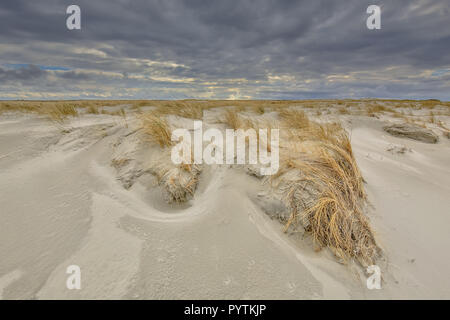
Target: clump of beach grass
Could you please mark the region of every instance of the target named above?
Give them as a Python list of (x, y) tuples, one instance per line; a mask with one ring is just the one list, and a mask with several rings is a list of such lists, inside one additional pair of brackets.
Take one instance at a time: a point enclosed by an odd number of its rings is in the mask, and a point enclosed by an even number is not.
[(199, 177), (202, 168), (200, 165), (192, 164), (182, 164), (174, 167), (170, 162), (160, 161), (157, 165), (153, 165), (149, 170), (157, 179), (159, 185), (163, 188), (165, 200), (169, 203), (184, 203), (193, 197), (199, 181)]
[(193, 103), (195, 102), (175, 101), (169, 101), (159, 106), (156, 112), (162, 115), (170, 114), (179, 116), (185, 118), (198, 119), (202, 119), (203, 115), (203, 110), (204, 104), (199, 102)]
[(17, 111), (27, 113), (33, 113), (42, 115), (55, 122), (61, 124), (70, 116), (74, 117), (79, 115), (78, 111), (75, 104), (62, 102), (50, 101), (6, 101), (4, 102), (0, 102), (0, 112), (13, 111)]
[(367, 106), (366, 113), (367, 115), (371, 117), (376, 117), (376, 115), (384, 112), (391, 111), (391, 110), (383, 105), (377, 104), (370, 104)]
[(130, 159), (126, 158), (113, 158), (111, 161), (111, 165), (117, 169), (118, 169), (124, 166), (130, 162)]
[(259, 103), (257, 104), (256, 104), (252, 106), (251, 107), (252, 111), (260, 115), (264, 114), (265, 112), (265, 106), (263, 104)]
[(5, 112), (18, 111), (26, 113), (32, 112), (36, 112), (37, 107), (38, 105), (37, 103), (33, 103), (22, 101), (0, 101), (0, 114), (1, 114)]
[(77, 110), (74, 105), (68, 104), (47, 104), (37, 109), (37, 112), (40, 114), (46, 115), (49, 119), (59, 124), (61, 124), (70, 116), (75, 117), (79, 115)]
[(100, 113), (98, 107), (95, 105), (89, 105), (86, 109), (86, 113), (91, 114), (96, 114), (96, 115)]
[(364, 213), (367, 203), (367, 199), (363, 185), (363, 179), (355, 160), (348, 135), (344, 128), (338, 123), (318, 123), (310, 121), (302, 111), (282, 110), (280, 116), (283, 126), (287, 131), (286, 143), (282, 146), (282, 160), (279, 172), (268, 179), (281, 190), (283, 200), (290, 212), (290, 216), (285, 226), (285, 231), (302, 226), (307, 233), (311, 234), (314, 242), (318, 248), (328, 247), (344, 263), (353, 258), (362, 265), (366, 266), (374, 263), (380, 253), (367, 217)]
[(224, 114), (224, 118), (222, 122), (226, 124), (229, 128), (236, 130), (243, 127), (244, 123), (243, 119), (242, 118), (235, 109), (227, 109)]
[(285, 126), (291, 129), (302, 129), (310, 127), (310, 122), (304, 111), (300, 110), (283, 109), (278, 112), (279, 116), (279, 117)]
[[(201, 166), (196, 164), (184, 163), (177, 165), (173, 164), (170, 158), (170, 153), (167, 148), (162, 154), (160, 159), (150, 164), (148, 171), (156, 177), (159, 185), (163, 188), (165, 200), (169, 203), (182, 203), (187, 201), (192, 198), (197, 187), (201, 170)], [(157, 112), (150, 112), (140, 115), (144, 135), (144, 139), (158, 144), (162, 148), (171, 146), (175, 143), (171, 139), (171, 129), (164, 115)]]
[(148, 141), (156, 143), (161, 147), (168, 147), (173, 145), (171, 138), (171, 129), (165, 117), (160, 115), (153, 112), (148, 113), (140, 115), (142, 129)]

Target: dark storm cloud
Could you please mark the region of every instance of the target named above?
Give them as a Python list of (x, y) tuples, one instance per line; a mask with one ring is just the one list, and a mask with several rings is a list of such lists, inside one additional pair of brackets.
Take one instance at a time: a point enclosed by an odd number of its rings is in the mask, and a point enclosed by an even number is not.
[[(119, 95), (132, 98), (296, 98), (347, 97), (450, 98), (448, 74), (442, 71), (450, 68), (450, 29), (448, 25), (450, 13), (448, 0), (418, 0), (276, 1), (177, 1), (119, 0), (111, 1), (3, 0), (0, 5), (0, 64), (25, 63), (40, 65), (57, 65), (74, 70), (41, 74), (43, 81), (32, 83), (28, 81), (16, 91), (50, 92), (50, 86), (55, 86), (54, 91), (69, 96), (115, 97)], [(75, 2), (82, 10), (82, 31), (70, 31), (65, 28), (66, 7)], [(382, 30), (368, 30), (366, 26), (366, 8), (372, 3), (382, 7)], [(2, 70), (0, 80), (14, 80), (16, 70)]]
[(39, 67), (35, 65), (26, 65), (18, 68), (8, 69), (0, 67), (0, 81), (3, 83), (11, 81), (13, 82), (17, 81), (19, 82), (30, 81), (34, 81), (40, 79), (38, 78), (43, 78), (47, 75), (47, 71), (45, 71)]

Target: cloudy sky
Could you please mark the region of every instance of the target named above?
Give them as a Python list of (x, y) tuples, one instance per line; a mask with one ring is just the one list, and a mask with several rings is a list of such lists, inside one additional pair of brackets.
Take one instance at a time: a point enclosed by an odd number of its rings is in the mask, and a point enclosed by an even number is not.
[[(204, 0), (184, 1), (162, 0), (0, 0), (0, 99), (182, 99), (186, 98), (213, 99), (297, 99), (320, 98), (433, 98), (450, 101), (450, 0), (348, 0), (344, 1), (300, 0), (290, 1)], [(81, 7), (81, 30), (68, 30), (66, 26), (66, 7), (75, 3)], [(381, 30), (368, 30), (366, 26), (367, 8), (371, 4), (380, 5), (381, 11)]]

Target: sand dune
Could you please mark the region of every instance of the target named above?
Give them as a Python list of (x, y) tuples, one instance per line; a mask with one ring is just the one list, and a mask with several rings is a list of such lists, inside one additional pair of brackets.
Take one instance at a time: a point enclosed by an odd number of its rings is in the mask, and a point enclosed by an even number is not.
[[(320, 117), (313, 109), (305, 109), (308, 115), (318, 121), (332, 119), (341, 121), (350, 134), (352, 147), (363, 177), (371, 206), (367, 213), (384, 256), (379, 261), (383, 279), (381, 291), (366, 288), (366, 270), (356, 263), (341, 264), (329, 250), (315, 251), (310, 238), (302, 232), (284, 233), (282, 224), (271, 215), (278, 204), (270, 198), (270, 190), (258, 178), (248, 174), (245, 166), (203, 165), (193, 197), (184, 204), (166, 203), (164, 184), (154, 176), (154, 163), (163, 161), (159, 147), (142, 148), (139, 136), (139, 122), (132, 110), (128, 108), (126, 120), (120, 115), (100, 114), (82, 114), (57, 125), (42, 116), (28, 113), (5, 112), (0, 117), (0, 298), (7, 299), (319, 299), (450, 298), (450, 279), (445, 275), (450, 266), (450, 236), (448, 232), (450, 200), (450, 143), (439, 126), (429, 125), (440, 138), (437, 144), (431, 144), (392, 136), (383, 130), (384, 125), (406, 121), (383, 112), (372, 118), (362, 114), (337, 113), (338, 107), (324, 104)], [(73, 264), (80, 266), (82, 274), (82, 290), (68, 290), (66, 268)], [(219, 126), (216, 121), (222, 110), (218, 108), (204, 111), (203, 120), (210, 125)], [(170, 123), (186, 126), (193, 120), (169, 115)], [(273, 117), (276, 112), (255, 115), (249, 111), (252, 117)], [(448, 124), (450, 116), (444, 115), (440, 119)]]

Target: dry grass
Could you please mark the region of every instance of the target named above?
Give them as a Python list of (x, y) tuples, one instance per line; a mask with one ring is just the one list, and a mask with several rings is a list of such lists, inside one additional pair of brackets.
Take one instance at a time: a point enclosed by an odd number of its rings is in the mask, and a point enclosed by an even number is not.
[(99, 112), (102, 114), (104, 114), (116, 116), (120, 116), (125, 119), (126, 119), (126, 113), (123, 107), (118, 110), (114, 111), (110, 111), (103, 109)]
[(156, 111), (158, 113), (161, 115), (165, 115), (170, 114), (175, 115), (186, 118), (197, 119), (202, 119), (203, 115), (203, 110), (205, 107), (204, 103), (197, 102), (197, 103), (182, 101), (168, 101), (159, 106)]
[(422, 108), (427, 108), (431, 109), (440, 104), (441, 104), (441, 101), (436, 99), (429, 99), (431, 100), (426, 100), (420, 101), (420, 104)]
[(403, 100), (369, 99), (354, 100), (348, 99), (346, 100), (176, 100), (172, 101), (166, 100), (67, 100), (45, 101), (0, 101), (0, 113), (6, 111), (12, 111), (35, 112), (37, 108), (44, 107), (50, 105), (70, 105), (76, 108), (82, 108), (125, 105), (129, 105), (131, 109), (136, 110), (144, 106), (154, 106), (166, 114), (179, 114), (183, 116), (200, 119), (203, 110), (211, 108), (229, 106), (234, 106), (240, 110), (249, 108), (257, 113), (262, 114), (267, 107), (275, 110), (293, 106), (297, 106), (305, 108), (313, 108), (326, 107), (335, 104), (341, 107), (356, 107), (362, 103), (369, 106), (372, 112), (376, 112), (391, 111), (384, 109), (382, 103), (388, 105), (388, 109), (400, 107), (408, 107), (432, 109), (438, 106), (450, 108), (450, 102), (446, 102), (437, 100)]
[[(256, 143), (258, 151), (261, 146), (260, 141), (261, 137), (260, 134), (259, 129), (265, 129), (267, 133), (265, 136), (263, 144), (268, 152), (271, 152), (272, 148), (271, 143), (271, 129), (279, 129), (278, 124), (274, 121), (266, 119), (261, 119), (245, 117), (241, 115), (234, 109), (229, 109), (225, 111), (225, 115), (224, 119), (219, 122), (225, 123), (227, 127), (236, 130), (241, 129), (245, 130), (249, 129), (253, 129), (256, 134)], [(246, 139), (246, 144), (250, 143), (248, 136)]]
[(127, 158), (113, 158), (111, 161), (111, 165), (117, 169), (118, 169), (128, 164), (131, 160)]
[(174, 167), (166, 163), (162, 163), (149, 169), (156, 177), (159, 185), (163, 187), (164, 193), (164, 197), (168, 203), (182, 203), (187, 201), (192, 198), (199, 182), (199, 176), (201, 172), (201, 166), (193, 164), (191, 165), (181, 165)]
[[(290, 210), (290, 217), (285, 226), (287, 231), (301, 226), (312, 235), (314, 242), (319, 248), (326, 247), (330, 248), (339, 259), (344, 262), (355, 259), (365, 266), (374, 263), (380, 252), (364, 211), (368, 201), (364, 191), (363, 180), (352, 151), (349, 135), (339, 123), (318, 123), (310, 120), (303, 111), (281, 108), (279, 112), (280, 126), (285, 134), (280, 146), (281, 150), (282, 163), (279, 172), (268, 179), (281, 191), (284, 202)], [(270, 124), (262, 124), (257, 121), (246, 118), (234, 110), (226, 110), (224, 123), (229, 127), (234, 129), (259, 128)]]
[(244, 122), (242, 118), (238, 113), (237, 111), (233, 109), (233, 110), (230, 109), (225, 111), (225, 113), (224, 118), (222, 122), (226, 124), (227, 126), (228, 127), (233, 129), (236, 130), (240, 128), (243, 128), (244, 124)]
[(18, 111), (26, 113), (35, 112), (36, 112), (36, 109), (37, 105), (33, 103), (22, 101), (0, 101), (0, 114), (5, 113), (3, 112)]
[(159, 144), (161, 148), (166, 147), (173, 145), (173, 143), (171, 140), (171, 129), (167, 121), (164, 116), (151, 112), (144, 114), (140, 116), (141, 123), (143, 131), (149, 141)]
[(252, 106), (251, 105), (251, 110), (256, 113), (260, 115), (264, 114), (265, 112), (265, 105), (263, 104), (257, 104)]
[(373, 117), (378, 114), (381, 113), (386, 112), (391, 110), (382, 105), (376, 104), (369, 104), (367, 107), (366, 111), (369, 116)]
[[(150, 165), (149, 170), (157, 179), (158, 183), (163, 189), (163, 196), (168, 203), (182, 203), (187, 201), (193, 196), (198, 184), (199, 178), (201, 171), (201, 166), (193, 164), (186, 164), (174, 165), (166, 153), (162, 154), (168, 158), (163, 158)], [(164, 115), (157, 110), (139, 115), (142, 123), (142, 129), (145, 135), (145, 139), (158, 144), (162, 148), (168, 147), (174, 144), (171, 140), (171, 129)]]
[(269, 179), (282, 189), (284, 202), (290, 210), (290, 216), (285, 229), (302, 227), (313, 236), (314, 242), (319, 248), (328, 247), (344, 262), (354, 258), (365, 266), (374, 263), (379, 254), (379, 250), (367, 218), (364, 213), (367, 199), (363, 187), (363, 180), (353, 155), (350, 140), (347, 133), (339, 124), (333, 123), (320, 124), (309, 120), (301, 111), (284, 110), (280, 115), (284, 128), (288, 129), (288, 138), (284, 141), (289, 141), (289, 145), (283, 144), (282, 163), (279, 173)]
[[(261, 146), (260, 141), (262, 139), (263, 144), (268, 152), (272, 152), (271, 137), (271, 129), (279, 129), (278, 122), (273, 121), (265, 119), (259, 119), (241, 118), (241, 127), (238, 128), (245, 130), (252, 129), (256, 132), (256, 144), (258, 147), (258, 151)], [(266, 130), (266, 133), (262, 138), (259, 131), (261, 129)], [(249, 143), (248, 138), (245, 143)]]
[(308, 118), (304, 112), (300, 110), (281, 109), (278, 113), (279, 113), (279, 117), (282, 121), (285, 127), (292, 129), (300, 129), (309, 128), (311, 124)]
[(350, 110), (346, 107), (340, 107), (337, 111), (338, 113), (342, 115), (346, 115), (351, 114)]
[(78, 116), (78, 112), (76, 108), (72, 105), (68, 104), (57, 104), (53, 105), (47, 105), (37, 109), (38, 114), (43, 114), (47, 116), (51, 120), (61, 124), (62, 123), (70, 116), (74, 116), (72, 117)]
[(89, 105), (86, 109), (86, 113), (91, 114), (98, 114), (100, 113), (98, 107), (95, 105)]
[(25, 101), (6, 101), (0, 103), (0, 114), (4, 112), (13, 111), (17, 111), (27, 113), (34, 113), (44, 115), (49, 118), (49, 119), (58, 123), (62, 123), (70, 116), (78, 116), (78, 111), (74, 104), (70, 103), (43, 102)]

